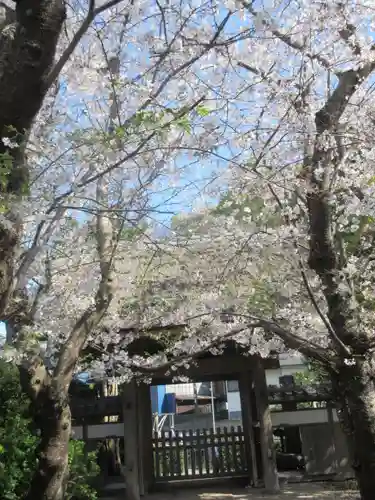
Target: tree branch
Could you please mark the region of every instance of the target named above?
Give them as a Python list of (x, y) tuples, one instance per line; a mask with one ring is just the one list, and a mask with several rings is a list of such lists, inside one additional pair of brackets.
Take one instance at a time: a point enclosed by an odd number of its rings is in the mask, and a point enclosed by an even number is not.
[[(58, 77), (67, 62), (70, 58), (80, 41), (87, 31), (95, 17), (106, 10), (115, 6), (124, 0), (111, 0), (99, 7), (95, 8), (95, 0), (90, 0), (89, 4), (89, 8), (86, 16), (80, 27), (74, 35), (71, 41), (60, 58), (49, 73), (45, 84), (47, 89), (49, 89)], [(129, 20), (130, 16), (130, 12), (126, 16)]]
[[(53, 381), (59, 391), (67, 391), (71, 380), (74, 369), (84, 344), (88, 336), (97, 326), (106, 312), (113, 298), (113, 283), (112, 268), (114, 255), (119, 241), (118, 237), (116, 241), (114, 226), (109, 214), (100, 210), (96, 215), (96, 229), (95, 233), (101, 278), (94, 300), (94, 307), (86, 310), (75, 325), (67, 341), (60, 352), (58, 363), (54, 372)], [(97, 179), (96, 200), (99, 206), (109, 207), (108, 184), (108, 179), (102, 176)], [(109, 120), (112, 124), (116, 116), (117, 110), (117, 106), (111, 106)], [(116, 97), (114, 90), (111, 95), (111, 100), (114, 101)], [(118, 77), (119, 69), (119, 63), (115, 68)], [(119, 227), (119, 234), (123, 228)]]
[[(113, 254), (115, 249), (113, 243), (115, 241), (112, 223), (108, 215), (99, 212), (96, 216), (96, 230), (95, 234), (97, 241), (97, 250), (98, 252), (101, 277), (95, 297), (93, 307), (86, 310), (73, 327), (68, 339), (60, 351), (59, 356), (58, 363), (54, 371), (53, 380), (56, 385), (58, 390), (64, 391), (68, 389), (75, 366), (79, 358), (80, 353), (87, 338), (99, 323), (103, 317), (109, 306), (113, 297), (112, 274), (112, 266)], [(106, 183), (104, 179), (100, 178), (97, 184), (97, 196), (100, 202), (103, 204), (104, 198), (108, 196)]]
[[(292, 37), (286, 34), (281, 32), (278, 28), (273, 26), (271, 22), (264, 19), (260, 20), (264, 26), (271, 31), (274, 36), (291, 48), (301, 53), (306, 57), (313, 61), (314, 60), (318, 62), (326, 69), (331, 69), (332, 66), (330, 62), (318, 53), (314, 53), (309, 51), (306, 46), (292, 39)], [(247, 10), (255, 17), (259, 18), (259, 14), (253, 7), (253, 2), (243, 0), (242, 3)]]
[(361, 333), (361, 324), (354, 296), (351, 290), (340, 290), (340, 276), (342, 264), (336, 249), (333, 230), (331, 196), (331, 183), (329, 179), (329, 175), (332, 164), (331, 154), (325, 143), (324, 135), (331, 136), (334, 141), (339, 125), (339, 121), (346, 108), (348, 103), (359, 86), (375, 70), (375, 58), (371, 61), (359, 68), (346, 71), (340, 74), (338, 85), (328, 98), (325, 104), (315, 116), (316, 132), (314, 151), (310, 162), (305, 165), (304, 175), (308, 183), (307, 201), (309, 218), (310, 250), (308, 263), (311, 269), (315, 271), (320, 278), (324, 286), (323, 291), (327, 301), (328, 309), (328, 317), (337, 337), (344, 344), (358, 350), (363, 351), (367, 349), (366, 344), (368, 340), (365, 333)]
[(208, 345), (194, 353), (184, 353), (157, 366), (153, 367), (143, 367), (139, 365), (134, 365), (134, 369), (142, 373), (149, 374), (168, 369), (173, 366), (198, 357), (211, 349), (220, 345), (224, 342), (247, 330), (252, 331), (256, 328), (260, 328), (281, 338), (290, 349), (297, 350), (307, 357), (317, 360), (330, 370), (334, 370), (334, 363), (333, 354), (330, 355), (328, 350), (311, 341), (290, 332), (274, 321), (258, 318), (254, 316), (231, 313), (231, 315), (246, 318), (252, 321), (240, 326), (220, 336)]
[(273, 333), (283, 340), (288, 348), (299, 351), (300, 352), (307, 357), (315, 359), (331, 370), (334, 368), (333, 358), (328, 355), (327, 350), (323, 348), (311, 341), (290, 332), (281, 326), (276, 322), (267, 320), (259, 319), (259, 327), (263, 328), (267, 332)]
[[(341, 340), (337, 335), (329, 320), (323, 312), (320, 307), (311, 288), (304, 265), (302, 259), (296, 238), (294, 236), (293, 241), (294, 247), (298, 255), (298, 264), (302, 278), (304, 284), (308, 294), (310, 300), (315, 310), (320, 318), (327, 329), (327, 331), (336, 343), (339, 349), (346, 356), (350, 356), (350, 352), (348, 348)], [(272, 194), (281, 210), (284, 208), (279, 197), (271, 184), (267, 184)], [(292, 223), (287, 215), (285, 215), (286, 224), (296, 226)]]

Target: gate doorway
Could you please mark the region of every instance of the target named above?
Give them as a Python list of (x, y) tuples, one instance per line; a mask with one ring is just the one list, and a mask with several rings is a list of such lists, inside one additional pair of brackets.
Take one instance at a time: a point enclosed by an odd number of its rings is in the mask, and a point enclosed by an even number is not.
[(249, 477), (247, 461), (246, 438), (242, 423), (238, 384), (229, 383), (225, 381), (207, 381), (168, 385), (151, 388), (151, 398), (154, 390), (154, 420), (152, 446), (154, 479), (155, 483), (166, 483), (172, 481), (220, 478)]

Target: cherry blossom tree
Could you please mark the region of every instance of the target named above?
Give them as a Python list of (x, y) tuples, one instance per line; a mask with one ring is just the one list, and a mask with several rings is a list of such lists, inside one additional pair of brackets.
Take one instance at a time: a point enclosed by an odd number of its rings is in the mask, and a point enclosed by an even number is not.
[[(373, 201), (373, 102), (372, 77), (375, 67), (371, 2), (255, 2), (138, 2), (78, 3), (17, 1), (15, 15), (5, 6), (1, 41), (0, 72), (2, 181), (0, 319), (8, 321), (21, 362), (24, 386), (32, 396), (42, 435), (39, 469), (31, 486), (29, 498), (62, 499), (70, 421), (67, 391), (85, 344), (116, 342), (122, 320), (141, 326), (174, 322), (187, 325), (184, 335), (165, 353), (146, 359), (131, 360), (119, 348), (103, 361), (117, 362), (127, 376), (135, 367), (146, 375), (158, 366), (182, 363), (203, 349), (218, 349), (225, 338), (231, 338), (264, 355), (282, 343), (319, 361), (330, 373), (363, 499), (370, 500), (374, 493), (375, 444), (372, 270)], [(184, 177), (187, 165), (197, 161), (207, 173), (207, 187), (202, 193), (211, 204), (228, 190), (217, 209), (198, 209), (193, 221), (179, 219), (166, 238), (156, 238), (152, 220), (166, 205), (166, 183), (193, 183), (193, 174)], [(222, 321), (223, 310), (230, 311), (232, 323)], [(45, 353), (40, 350), (40, 334), (46, 339)]]
[[(373, 453), (375, 434), (374, 394), (373, 307), (370, 299), (372, 287), (371, 271), (373, 203), (371, 162), (373, 151), (370, 128), (373, 96), (370, 76), (375, 68), (373, 56), (373, 42), (369, 33), (372, 13), (371, 6), (336, 2), (319, 5), (312, 2), (308, 9), (297, 9), (295, 18), (284, 13), (283, 19), (290, 25), (284, 26), (270, 14), (258, 13), (255, 7), (245, 4), (246, 13), (262, 25), (261, 32), (272, 35), (272, 42), (286, 52), (286, 60), (295, 61), (288, 75), (281, 75), (281, 83), (272, 81), (275, 73), (268, 76), (271, 86), (278, 84), (280, 91), (271, 102), (280, 112), (277, 126), (257, 143), (255, 164), (243, 174), (249, 180), (255, 175), (268, 180), (271, 193), (285, 220), (285, 228), (291, 232), (290, 245), (294, 245), (297, 264), (300, 269), (300, 276), (321, 327), (312, 329), (305, 314), (293, 314), (298, 301), (289, 306), (291, 314), (278, 313), (275, 327), (282, 327), (282, 332), (274, 329), (275, 319), (268, 330), (273, 331), (289, 344), (290, 326), (295, 327), (295, 318), (300, 325), (299, 334), (305, 330), (316, 333), (324, 329), (325, 336), (321, 347), (309, 343), (299, 349), (324, 363), (330, 374), (352, 457), (352, 464), (357, 476), (362, 498), (369, 499), (375, 490)], [(271, 67), (257, 66), (260, 71), (270, 71)], [(310, 35), (302, 30), (309, 25)], [(314, 274), (309, 280), (307, 269)], [(299, 33), (292, 34), (298, 25)]]
[[(221, 166), (215, 173), (217, 182), (207, 196), (210, 201), (229, 188), (215, 216), (208, 208), (174, 229), (169, 238), (169, 256), (165, 249), (157, 255), (154, 270), (147, 264), (149, 276), (149, 303), (144, 301), (144, 291), (140, 292), (138, 305), (148, 323), (158, 319), (191, 325), (183, 339), (165, 353), (139, 362), (145, 371), (160, 363), (170, 367), (173, 359), (184, 362), (195, 353), (230, 336), (264, 355), (281, 340), (284, 344), (318, 361), (330, 375), (341, 421), (345, 431), (362, 498), (368, 500), (374, 496), (375, 459), (374, 369), (373, 236), (374, 225), (373, 124), (373, 74), (375, 67), (373, 31), (373, 7), (370, 2), (309, 2), (224, 2), (236, 19), (216, 48), (217, 61), (202, 77), (216, 89), (216, 97), (206, 118), (206, 139), (204, 144), (192, 144), (191, 148), (218, 160)], [(224, 324), (219, 320), (223, 309), (229, 309), (236, 324)], [(204, 33), (196, 35), (195, 44), (204, 46)], [(160, 295), (158, 311), (154, 310), (156, 291)]]
[[(166, 178), (188, 168), (191, 159), (175, 161), (179, 151), (192, 140), (190, 132), (196, 125), (195, 140), (199, 142), (205, 130), (199, 124), (206, 111), (203, 103), (214, 94), (199, 79), (200, 60), (206, 60), (221, 37), (231, 15), (229, 11), (218, 19), (210, 3), (187, 4), (140, 1), (78, 2), (52, 1), (17, 1), (15, 11), (7, 4), (2, 4), (3, 22), (1, 34), (0, 78), (1, 86), (1, 255), (0, 318), (8, 326), (8, 347), (5, 354), (19, 363), (23, 387), (30, 395), (35, 410), (35, 422), (41, 433), (38, 469), (31, 484), (28, 498), (63, 499), (70, 425), (68, 389), (85, 343), (105, 326), (113, 332), (124, 302), (132, 292), (136, 256), (150, 248), (153, 221), (168, 203), (160, 201), (160, 192), (167, 189)], [(203, 18), (207, 37), (203, 47), (192, 42)]]

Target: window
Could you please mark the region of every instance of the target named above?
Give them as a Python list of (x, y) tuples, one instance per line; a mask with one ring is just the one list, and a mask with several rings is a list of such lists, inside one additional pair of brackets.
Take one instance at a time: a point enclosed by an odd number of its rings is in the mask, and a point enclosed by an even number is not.
[(227, 381), (227, 388), (228, 392), (237, 392), (239, 391), (239, 387), (238, 382), (237, 380), (229, 380), (231, 381)]

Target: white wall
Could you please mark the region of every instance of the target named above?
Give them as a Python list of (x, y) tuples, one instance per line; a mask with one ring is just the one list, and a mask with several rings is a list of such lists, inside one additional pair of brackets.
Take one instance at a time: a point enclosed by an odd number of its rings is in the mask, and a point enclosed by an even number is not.
[[(183, 383), (179, 384), (174, 384), (166, 385), (166, 393), (174, 393), (177, 395), (193, 395), (194, 393), (194, 384), (192, 383)], [(196, 385), (197, 393), (199, 393), (200, 388), (202, 384), (203, 383), (197, 382)]]
[(241, 411), (241, 407), (240, 394), (239, 392), (228, 392), (227, 395), (227, 408), (229, 413), (232, 412), (236, 412)]
[(300, 372), (305, 370), (304, 361), (303, 357), (299, 354), (292, 355), (288, 353), (289, 354), (279, 354), (279, 361), (280, 367), (276, 369), (272, 369), (266, 370), (266, 377), (268, 385), (274, 385), (279, 386), (279, 377), (287, 375), (292, 375), (295, 373)]
[[(303, 357), (300, 355), (280, 354), (279, 359), (280, 367), (276, 369), (270, 369), (266, 370), (266, 375), (267, 385), (279, 386), (279, 377), (287, 375), (292, 375), (295, 373), (303, 371), (306, 369), (304, 363)], [(228, 412), (236, 412), (241, 411), (241, 407), (240, 396), (239, 392), (228, 392), (227, 397), (227, 402)]]
[(300, 366), (304, 364), (305, 363), (304, 359), (302, 355), (298, 353), (283, 353), (279, 354), (279, 362), (280, 366), (294, 366), (298, 365)]
[[(272, 422), (273, 426), (303, 425), (321, 423), (328, 423), (328, 413), (326, 408), (321, 408), (313, 409), (307, 409), (295, 411), (288, 411), (272, 412), (271, 414)], [(333, 421), (338, 423), (338, 418), (336, 410), (332, 410)]]

